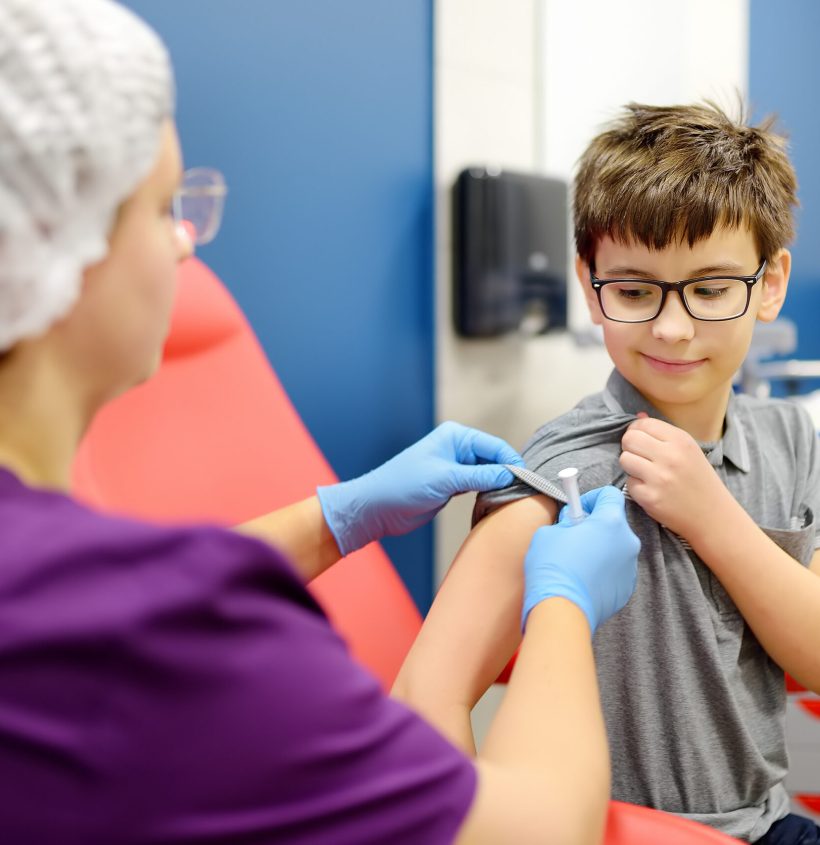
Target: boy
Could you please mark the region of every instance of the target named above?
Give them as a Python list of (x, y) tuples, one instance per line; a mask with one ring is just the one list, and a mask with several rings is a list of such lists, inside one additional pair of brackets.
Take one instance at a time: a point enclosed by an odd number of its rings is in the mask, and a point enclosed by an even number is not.
[[(806, 820), (787, 814), (784, 669), (814, 691), (820, 689), (820, 564), (815, 516), (820, 506), (820, 454), (809, 418), (796, 404), (733, 395), (732, 378), (748, 351), (755, 320), (772, 321), (780, 311), (788, 283), (796, 181), (781, 139), (766, 125), (749, 128), (711, 105), (660, 108), (632, 104), (610, 128), (594, 139), (581, 159), (575, 186), (576, 268), (593, 321), (600, 324), (615, 368), (603, 392), (585, 399), (573, 411), (539, 429), (523, 453), (528, 467), (552, 482), (565, 466), (579, 467), (581, 491), (603, 484), (627, 485), (629, 522), (642, 541), (638, 586), (626, 609), (596, 634), (594, 643), (613, 764), (613, 798), (685, 815), (752, 843), (820, 842), (820, 830)], [(465, 747), (473, 747), (468, 713), (514, 651), (519, 638), (520, 565), (534, 526), (556, 520), (557, 502), (519, 482), (507, 490), (478, 497), (473, 528), (435, 602), (426, 627), (397, 682), (396, 690)]]

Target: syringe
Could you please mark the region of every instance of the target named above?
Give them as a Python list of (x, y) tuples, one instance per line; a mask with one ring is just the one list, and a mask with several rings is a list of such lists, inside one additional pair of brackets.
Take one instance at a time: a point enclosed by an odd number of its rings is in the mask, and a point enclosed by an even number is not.
[(569, 467), (559, 471), (558, 475), (566, 495), (570, 518), (574, 524), (582, 521), (587, 515), (583, 509), (581, 502), (577, 479), (578, 473), (578, 469), (574, 467)]

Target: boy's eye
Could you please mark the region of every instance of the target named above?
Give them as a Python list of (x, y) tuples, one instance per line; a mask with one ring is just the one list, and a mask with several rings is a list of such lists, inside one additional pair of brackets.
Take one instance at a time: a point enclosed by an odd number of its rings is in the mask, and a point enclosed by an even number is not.
[(692, 293), (699, 298), (702, 299), (714, 300), (726, 296), (729, 287), (725, 285), (717, 285), (713, 284), (707, 286), (701, 285), (693, 286)]
[(649, 298), (657, 296), (659, 291), (654, 286), (637, 283), (635, 284), (626, 284), (612, 285), (616, 290), (618, 297), (626, 302), (644, 302)]

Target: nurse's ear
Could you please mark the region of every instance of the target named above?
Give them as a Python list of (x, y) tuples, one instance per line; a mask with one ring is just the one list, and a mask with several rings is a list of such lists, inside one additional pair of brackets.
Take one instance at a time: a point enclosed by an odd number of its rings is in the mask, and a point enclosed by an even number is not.
[(762, 290), (762, 294), (757, 309), (756, 318), (762, 322), (771, 322), (777, 318), (782, 307), (786, 295), (791, 267), (791, 253), (786, 249), (781, 249), (767, 264), (765, 273), (759, 284)]
[(603, 321), (603, 317), (597, 296), (592, 288), (590, 280), (590, 268), (588, 263), (581, 256), (576, 254), (575, 263), (576, 275), (581, 286), (590, 316), (592, 322), (596, 325), (601, 325)]

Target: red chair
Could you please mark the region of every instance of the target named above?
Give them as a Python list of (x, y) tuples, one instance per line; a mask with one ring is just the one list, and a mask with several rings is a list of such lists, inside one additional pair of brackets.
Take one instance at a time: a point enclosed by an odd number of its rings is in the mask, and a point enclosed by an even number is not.
[(792, 796), (793, 803), (795, 807), (796, 812), (812, 819), (816, 824), (820, 825), (820, 794), (805, 794), (799, 793)]
[(604, 845), (733, 845), (739, 845), (739, 841), (700, 824), (685, 820), (673, 815), (650, 809), (620, 802), (611, 801), (609, 810)]
[[(161, 365), (154, 378), (107, 405), (97, 417), (81, 445), (73, 470), (74, 494), (91, 504), (116, 512), (160, 522), (212, 521), (231, 526), (314, 494), (317, 485), (338, 480), (284, 392), (246, 319), (225, 287), (201, 261), (192, 258), (180, 266), (177, 299)], [(373, 544), (346, 558), (311, 584), (311, 589), (351, 648), (353, 654), (389, 688), (421, 624), (420, 614), (380, 545)]]

